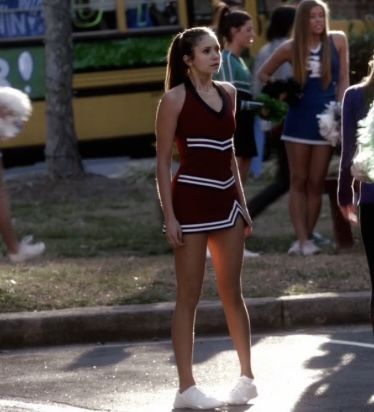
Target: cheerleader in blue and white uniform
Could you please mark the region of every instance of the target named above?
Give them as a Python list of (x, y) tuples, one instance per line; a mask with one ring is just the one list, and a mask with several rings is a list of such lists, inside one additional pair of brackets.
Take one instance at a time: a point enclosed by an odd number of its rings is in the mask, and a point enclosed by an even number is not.
[(284, 127), (282, 138), (285, 142), (290, 170), (290, 185), (289, 208), (290, 215), (297, 239), (291, 246), (288, 253), (307, 256), (318, 253), (321, 249), (312, 241), (312, 236), (321, 208), (324, 184), (333, 150), (331, 144), (320, 135), (317, 116), (326, 109), (327, 104), (332, 101), (341, 101), (345, 90), (349, 85), (348, 50), (347, 39), (344, 32), (329, 31), (329, 12), (327, 4), (321, 0), (302, 0), (297, 7), (293, 34), (291, 39), (278, 48), (259, 69), (258, 76), (264, 82), (271, 81), (271, 76), (280, 65), (287, 61), (292, 64), (294, 77), (302, 86), (303, 94), (298, 102), (290, 106)]

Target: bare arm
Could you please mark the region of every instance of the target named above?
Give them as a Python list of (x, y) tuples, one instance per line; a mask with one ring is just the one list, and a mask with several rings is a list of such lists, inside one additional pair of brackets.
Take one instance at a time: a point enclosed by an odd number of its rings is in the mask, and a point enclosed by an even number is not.
[(257, 74), (258, 78), (264, 83), (271, 81), (271, 76), (283, 63), (287, 62), (291, 62), (292, 40), (288, 40), (276, 49), (268, 58), (259, 68)]
[(333, 32), (333, 40), (338, 52), (339, 56), (340, 68), (338, 84), (337, 89), (337, 99), (341, 102), (343, 98), (345, 90), (349, 87), (349, 52), (347, 38), (344, 32)]
[(357, 110), (362, 104), (359, 99), (360, 93), (362, 93), (362, 89), (356, 88), (349, 88), (344, 95), (342, 105), (342, 138), (341, 153), (339, 169), (337, 197), (339, 205), (343, 215), (346, 219), (354, 223), (357, 223), (357, 209), (355, 201), (354, 179), (350, 171), (352, 160), (356, 147), (356, 137), (358, 122)]
[(245, 227), (245, 236), (247, 237), (251, 235), (252, 233), (252, 220), (249, 213), (247, 208), (245, 196), (241, 180), (239, 172), (236, 158), (233, 151), (232, 155), (231, 166), (232, 172), (234, 176), (235, 180), (235, 184), (239, 195), (239, 200), (244, 214), (244, 218), (248, 226)]
[(156, 158), (157, 164), (156, 168), (157, 188), (165, 221), (166, 233), (169, 243), (174, 247), (183, 245), (181, 229), (176, 219), (174, 212), (172, 203), (171, 182), (171, 166), (173, 143), (179, 114), (183, 105), (185, 93), (180, 86), (171, 90), (164, 95), (159, 104), (156, 116), (156, 135), (157, 151)]

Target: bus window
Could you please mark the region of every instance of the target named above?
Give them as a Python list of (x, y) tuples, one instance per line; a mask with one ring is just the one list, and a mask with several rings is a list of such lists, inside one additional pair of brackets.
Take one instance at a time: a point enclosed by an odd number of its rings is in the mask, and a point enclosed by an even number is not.
[(72, 16), (73, 30), (74, 32), (85, 31), (110, 30), (117, 30), (116, 9), (116, 0), (74, 0), (72, 3)]
[(126, 0), (125, 3), (126, 23), (128, 29), (141, 29), (168, 26), (175, 26), (179, 24), (177, 1), (173, 1), (155, 0), (151, 2), (139, 0)]
[(237, 8), (245, 10), (245, 0), (228, 0), (224, 1), (216, 0), (194, 0), (188, 3), (188, 10), (189, 22), (190, 26), (214, 26), (218, 23), (214, 20), (216, 20), (216, 16), (214, 16), (215, 11), (226, 5), (233, 9)]
[(191, 8), (189, 12), (190, 22), (191, 26), (209, 26), (212, 24), (213, 14), (213, 10), (212, 1), (208, 0), (194, 0), (192, 3)]

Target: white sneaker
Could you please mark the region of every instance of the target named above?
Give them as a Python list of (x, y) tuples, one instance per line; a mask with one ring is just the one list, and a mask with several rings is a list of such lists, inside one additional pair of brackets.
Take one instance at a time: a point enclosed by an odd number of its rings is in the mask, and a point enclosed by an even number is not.
[(312, 239), (311, 239), (314, 243), (315, 245), (320, 246), (326, 246), (331, 244), (331, 239), (328, 238), (324, 236), (318, 232), (313, 232), (312, 235)]
[(301, 247), (301, 252), (303, 256), (309, 256), (317, 254), (322, 250), (317, 246), (315, 244), (312, 240), (308, 240), (304, 242)]
[(249, 400), (254, 398), (258, 396), (257, 389), (256, 385), (254, 384), (253, 380), (248, 377), (243, 375), (238, 380), (236, 384), (229, 393), (228, 398), (226, 403), (229, 405), (243, 405), (247, 404)]
[(19, 243), (19, 248), (17, 253), (8, 253), (9, 260), (13, 263), (17, 263), (24, 262), (31, 259), (35, 258), (41, 255), (45, 250), (45, 246), (44, 242), (40, 242), (32, 243), (33, 239), (31, 235), (26, 237)]
[(178, 391), (175, 398), (174, 404), (174, 408), (186, 409), (187, 408), (197, 410), (214, 409), (223, 406), (224, 402), (217, 399), (204, 393), (194, 385), (189, 388), (181, 393)]
[(256, 252), (253, 252), (247, 249), (244, 249), (243, 257), (246, 258), (252, 258), (260, 256), (260, 253)]
[(292, 243), (288, 251), (288, 255), (301, 255), (302, 253), (300, 243), (299, 241), (296, 241)]

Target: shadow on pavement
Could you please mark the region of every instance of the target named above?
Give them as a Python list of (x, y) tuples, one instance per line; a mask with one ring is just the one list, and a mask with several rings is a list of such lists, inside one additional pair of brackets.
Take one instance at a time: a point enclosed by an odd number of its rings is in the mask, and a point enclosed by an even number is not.
[[(198, 340), (198, 335), (195, 342), (194, 359), (194, 364), (202, 364), (212, 358), (216, 357), (219, 353), (229, 351), (234, 351), (234, 347), (231, 339), (229, 335), (220, 335), (219, 339), (214, 346), (208, 341), (204, 340)], [(252, 346), (254, 346), (262, 340), (261, 336), (252, 336)], [(174, 356), (171, 356), (170, 363), (175, 364), (175, 360)]]
[(96, 367), (96, 368), (108, 366), (117, 364), (127, 358), (131, 356), (131, 354), (126, 352), (126, 349), (120, 346), (116, 347), (110, 346), (112, 347), (101, 347), (95, 348), (84, 353), (76, 359), (69, 365), (63, 371), (71, 371), (79, 369)]
[(374, 339), (369, 343), (358, 335), (354, 340), (350, 341), (341, 340), (340, 334), (331, 334), (329, 337), (330, 341), (321, 344), (319, 348), (321, 352), (321, 356), (315, 356), (306, 361), (304, 365), (306, 369), (318, 370), (322, 371), (322, 378), (305, 389), (294, 408), (292, 412), (316, 411), (321, 409), (331, 411), (374, 411), (374, 387), (373, 383), (374, 369)]

